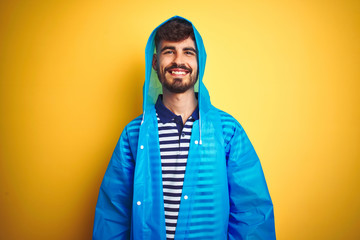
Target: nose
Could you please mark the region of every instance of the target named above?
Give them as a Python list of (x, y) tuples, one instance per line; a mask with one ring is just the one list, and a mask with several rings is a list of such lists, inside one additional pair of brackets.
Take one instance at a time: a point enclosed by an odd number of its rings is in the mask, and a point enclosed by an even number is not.
[(178, 65), (184, 64), (184, 60), (183, 55), (182, 53), (177, 53), (174, 55), (174, 60), (172, 61)]

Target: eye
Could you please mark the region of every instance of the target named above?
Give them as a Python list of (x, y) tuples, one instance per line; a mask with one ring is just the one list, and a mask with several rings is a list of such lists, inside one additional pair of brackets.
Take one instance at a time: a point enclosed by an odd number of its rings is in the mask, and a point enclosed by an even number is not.
[(164, 51), (163, 54), (172, 54), (174, 52), (170, 50), (166, 50), (168, 51)]
[(191, 51), (186, 51), (185, 54), (188, 55), (195, 55), (195, 53)]

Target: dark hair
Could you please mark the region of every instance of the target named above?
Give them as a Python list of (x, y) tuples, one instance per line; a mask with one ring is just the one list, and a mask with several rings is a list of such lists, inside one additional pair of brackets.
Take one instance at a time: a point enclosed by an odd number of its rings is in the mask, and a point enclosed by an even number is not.
[(155, 46), (157, 50), (162, 40), (178, 42), (187, 39), (189, 36), (195, 43), (195, 38), (193, 28), (191, 23), (184, 19), (176, 18), (165, 23), (159, 27), (155, 36)]

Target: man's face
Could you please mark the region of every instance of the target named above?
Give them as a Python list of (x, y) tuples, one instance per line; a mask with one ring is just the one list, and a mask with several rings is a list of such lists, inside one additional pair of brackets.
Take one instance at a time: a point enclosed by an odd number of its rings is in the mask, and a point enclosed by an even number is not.
[(194, 41), (190, 37), (182, 41), (176, 42), (164, 41), (166, 40), (160, 41), (160, 45), (157, 51), (157, 54), (154, 54), (153, 61), (153, 68), (157, 71), (158, 77), (164, 88), (174, 93), (181, 93), (185, 92), (190, 89), (192, 89), (196, 82), (198, 73), (197, 53)]

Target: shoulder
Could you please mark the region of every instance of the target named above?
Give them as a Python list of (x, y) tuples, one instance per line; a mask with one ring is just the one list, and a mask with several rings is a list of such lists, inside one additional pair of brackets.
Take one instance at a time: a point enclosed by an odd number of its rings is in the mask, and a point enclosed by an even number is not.
[(223, 130), (224, 131), (229, 132), (233, 132), (237, 129), (242, 129), (242, 127), (241, 125), (233, 116), (226, 112), (217, 108), (215, 108), (215, 110), (219, 116), (220, 118)]
[(119, 151), (124, 151), (130, 156), (131, 156), (134, 160), (136, 156), (137, 142), (138, 144), (139, 131), (142, 119), (142, 115), (140, 115), (128, 123), (123, 130), (117, 145)]
[(225, 146), (228, 146), (229, 143), (234, 136), (235, 135), (242, 131), (243, 131), (243, 129), (241, 125), (233, 116), (228, 113), (224, 111), (214, 107), (214, 110), (219, 117), (221, 122), (223, 135), (224, 139)]
[(140, 115), (128, 123), (125, 127), (123, 133), (124, 135), (124, 131), (128, 136), (130, 138), (135, 136), (133, 135), (138, 135), (142, 119), (142, 115)]
[(125, 141), (129, 144), (132, 145), (132, 143), (137, 142), (139, 134), (139, 131), (142, 119), (142, 115), (140, 115), (128, 123), (123, 130), (121, 134), (120, 140)]

